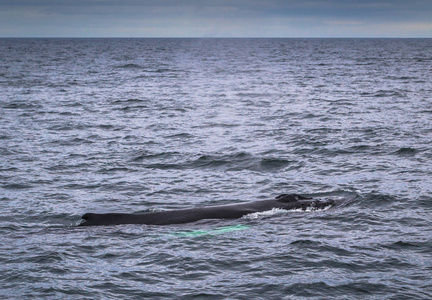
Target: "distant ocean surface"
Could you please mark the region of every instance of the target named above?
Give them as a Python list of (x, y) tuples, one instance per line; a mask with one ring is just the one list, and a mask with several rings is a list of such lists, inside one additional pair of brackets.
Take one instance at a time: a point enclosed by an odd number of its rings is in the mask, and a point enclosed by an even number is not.
[[(0, 299), (332, 299), (432, 299), (432, 39), (0, 39)], [(85, 212), (147, 212), (270, 199), (282, 193), (297, 193), (310, 196), (354, 198), (348, 205), (320, 211), (283, 211), (263, 213), (234, 220), (205, 220), (190, 224), (166, 226), (129, 225), (90, 227), (76, 227)]]

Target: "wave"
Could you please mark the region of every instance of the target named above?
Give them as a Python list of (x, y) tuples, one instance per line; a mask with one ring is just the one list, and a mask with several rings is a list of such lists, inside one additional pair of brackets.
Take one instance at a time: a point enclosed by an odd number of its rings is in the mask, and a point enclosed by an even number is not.
[(366, 97), (379, 98), (390, 97), (394, 97), (401, 98), (406, 96), (406, 94), (408, 91), (397, 89), (393, 90), (379, 90), (375, 92), (370, 93), (368, 92), (364, 92), (360, 94), (361, 96)]
[(7, 109), (21, 109), (32, 110), (39, 109), (43, 108), (43, 106), (39, 104), (25, 102), (23, 101), (10, 101), (12, 102), (6, 103), (3, 106), (2, 104), (2, 108)]
[(3, 189), (12, 190), (17, 190), (30, 189), (34, 187), (34, 186), (28, 184), (18, 183), (11, 183), (9, 184), (5, 184), (1, 186)]
[(418, 153), (418, 150), (414, 149), (416, 148), (406, 147), (402, 147), (393, 153), (393, 154), (401, 156), (413, 156)]
[(182, 159), (178, 152), (168, 152), (155, 154), (145, 153), (139, 155), (132, 159), (134, 162), (151, 159), (165, 160), (167, 162), (158, 162), (145, 165), (146, 168), (161, 169), (214, 169), (226, 171), (240, 171), (245, 170), (267, 172), (273, 172), (288, 168), (295, 169), (302, 167), (301, 162), (289, 160), (283, 158), (271, 157), (263, 157), (255, 156), (245, 152), (240, 152), (227, 155), (202, 155), (197, 158), (191, 159), (184, 161), (178, 161), (172, 162), (172, 160)]
[(125, 64), (116, 66), (116, 68), (125, 69), (142, 69), (143, 67), (139, 65), (131, 63), (127, 64)]

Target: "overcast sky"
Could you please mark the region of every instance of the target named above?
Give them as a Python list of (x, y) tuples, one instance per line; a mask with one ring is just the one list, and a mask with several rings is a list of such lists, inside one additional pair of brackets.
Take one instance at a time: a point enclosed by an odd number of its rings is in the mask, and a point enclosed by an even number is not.
[(432, 0), (269, 0), (265, 1), (253, 0), (0, 0), (0, 37), (427, 37), (432, 38)]

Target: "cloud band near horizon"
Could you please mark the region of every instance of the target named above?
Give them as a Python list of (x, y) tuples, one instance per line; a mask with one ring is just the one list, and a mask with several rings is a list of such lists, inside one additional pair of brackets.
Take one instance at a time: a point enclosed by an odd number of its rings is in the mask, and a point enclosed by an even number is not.
[(374, 1), (348, 0), (288, 0), (284, 1), (276, 0), (263, 1), (229, 0), (185, 0), (181, 1), (169, 0), (86, 0), (65, 0), (61, 1), (51, 0), (0, 0), (0, 37), (7, 37), (423, 37), (432, 38), (432, 0), (378, 0)]

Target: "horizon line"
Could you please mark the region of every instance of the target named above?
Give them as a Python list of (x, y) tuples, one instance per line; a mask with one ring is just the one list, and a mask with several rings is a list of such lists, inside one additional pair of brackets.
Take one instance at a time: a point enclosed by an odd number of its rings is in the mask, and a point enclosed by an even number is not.
[(182, 37), (174, 36), (113, 36), (109, 37), (99, 36), (91, 36), (87, 37), (83, 36), (9, 36), (0, 36), (0, 39), (21, 39), (32, 39), (30, 38), (39, 39), (66, 39), (70, 38), (77, 39), (432, 39), (432, 37), (390, 37), (386, 36), (378, 37), (352, 37), (348, 36), (344, 37), (333, 37), (329, 36), (317, 37), (280, 37), (276, 36), (272, 37), (264, 37), (266, 36), (258, 37), (239, 36), (237, 37), (212, 37), (186, 36)]

